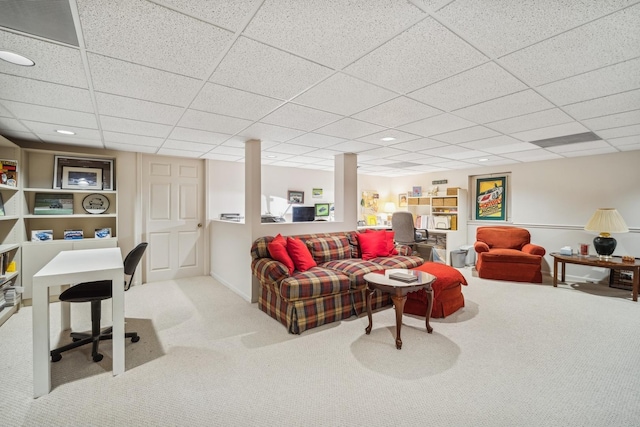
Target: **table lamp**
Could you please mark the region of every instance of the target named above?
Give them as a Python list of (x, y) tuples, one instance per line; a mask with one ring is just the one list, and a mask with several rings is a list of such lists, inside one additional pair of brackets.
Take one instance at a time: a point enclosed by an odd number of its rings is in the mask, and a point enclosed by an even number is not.
[(599, 232), (600, 234), (593, 239), (595, 249), (598, 254), (600, 259), (605, 260), (610, 259), (616, 247), (617, 243), (615, 239), (609, 233), (624, 233), (629, 231), (627, 226), (624, 220), (617, 210), (613, 208), (598, 208), (586, 225), (584, 230)]
[(391, 224), (392, 215), (394, 211), (395, 213), (396, 208), (394, 203), (392, 202), (386, 202), (384, 206), (384, 210), (387, 214), (387, 226)]

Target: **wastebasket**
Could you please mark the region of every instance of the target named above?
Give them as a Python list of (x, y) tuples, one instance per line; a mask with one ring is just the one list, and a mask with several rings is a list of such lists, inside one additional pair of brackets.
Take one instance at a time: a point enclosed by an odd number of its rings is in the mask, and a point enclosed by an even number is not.
[(476, 257), (476, 253), (473, 245), (463, 245), (458, 248), (467, 252), (465, 263), (466, 266), (475, 266)]
[(457, 268), (461, 268), (465, 267), (466, 256), (467, 254), (467, 250), (457, 249), (459, 250), (455, 250), (451, 251), (451, 260), (452, 266)]

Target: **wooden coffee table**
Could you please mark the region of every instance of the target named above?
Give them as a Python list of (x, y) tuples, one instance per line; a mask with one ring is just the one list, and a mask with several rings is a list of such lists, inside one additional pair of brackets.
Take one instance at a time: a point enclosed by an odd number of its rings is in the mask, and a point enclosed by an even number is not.
[[(364, 275), (364, 278), (367, 283), (367, 311), (369, 324), (365, 330), (366, 334), (370, 334), (372, 327), (372, 321), (371, 298), (374, 292), (378, 291), (390, 294), (396, 313), (396, 348), (401, 350), (402, 346), (401, 334), (402, 318), (404, 307), (407, 297), (407, 293), (424, 289), (427, 293), (426, 328), (428, 333), (432, 333), (433, 329), (430, 325), (430, 320), (433, 303), (433, 292), (431, 285), (437, 278), (430, 274), (416, 270), (396, 269), (384, 270), (384, 274), (378, 273), (369, 273)], [(389, 275), (396, 272), (408, 273), (417, 277), (416, 281), (408, 283), (402, 281), (390, 279)]]

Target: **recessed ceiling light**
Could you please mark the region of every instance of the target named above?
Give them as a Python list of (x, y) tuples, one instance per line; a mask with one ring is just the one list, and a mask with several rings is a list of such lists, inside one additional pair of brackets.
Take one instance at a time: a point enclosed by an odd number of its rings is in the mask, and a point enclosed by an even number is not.
[(61, 134), (68, 135), (75, 135), (75, 132), (70, 131), (66, 130), (62, 130), (58, 129), (60, 130), (56, 130), (56, 132)]
[(16, 53), (8, 51), (0, 50), (0, 59), (4, 60), (13, 64), (23, 66), (34, 66), (35, 62), (30, 59)]
[(477, 161), (481, 162), (485, 162), (489, 160), (488, 158), (481, 158)]
[(277, 158), (277, 156), (275, 155), (266, 155), (266, 158)]
[(397, 139), (393, 137), (385, 137), (380, 139), (382, 140), (380, 141), (386, 141), (384, 142), (393, 141)]

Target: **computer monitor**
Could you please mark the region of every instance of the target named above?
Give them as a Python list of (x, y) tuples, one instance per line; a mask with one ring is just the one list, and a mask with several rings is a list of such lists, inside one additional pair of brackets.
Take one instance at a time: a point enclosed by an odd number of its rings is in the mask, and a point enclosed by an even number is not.
[(315, 220), (315, 206), (294, 206), (292, 210), (292, 222), (311, 222)]

